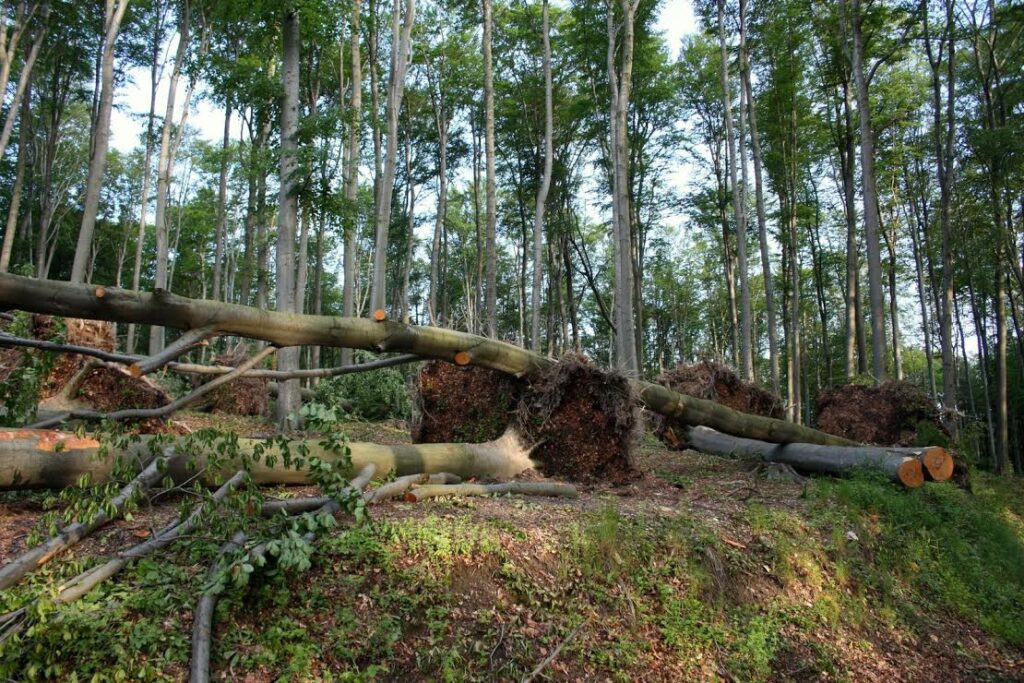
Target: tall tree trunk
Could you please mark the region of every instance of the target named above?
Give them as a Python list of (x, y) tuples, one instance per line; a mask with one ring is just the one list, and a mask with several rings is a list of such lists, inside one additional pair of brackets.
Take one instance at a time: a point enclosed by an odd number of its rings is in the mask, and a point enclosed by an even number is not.
[(1009, 442), (1007, 348), (1008, 342), (1006, 314), (1006, 279), (1002, 268), (998, 266), (996, 274), (995, 316), (996, 322), (996, 377), (995, 402), (996, 460), (1000, 474), (1007, 476), (1014, 474), (1009, 454)]
[[(861, 140), (860, 149), (865, 228), (865, 241), (868, 268), (869, 302), (872, 336), (872, 374), (877, 385), (887, 380), (886, 356), (885, 313), (880, 246), (880, 221), (878, 211), (878, 196), (874, 168), (874, 132), (871, 125), (871, 114), (867, 76), (864, 65), (864, 39), (862, 31), (862, 17), (860, 9), (860, 0), (840, 0), (840, 14), (846, 17), (844, 22), (850, 25), (852, 34), (851, 61), (859, 115)], [(852, 11), (847, 14), (847, 3)]]
[[(350, 99), (348, 150), (348, 165), (345, 172), (345, 203), (343, 273), (343, 314), (348, 317), (355, 316), (355, 293), (358, 264), (357, 252), (358, 246), (358, 176), (362, 122), (362, 87), (360, 41), (360, 22), (361, 0), (354, 0), (351, 12), (350, 27), (351, 56)], [(352, 349), (341, 349), (341, 365), (349, 365), (352, 361)]]
[[(156, 22), (150, 53), (150, 95), (145, 138), (145, 150), (142, 173), (142, 185), (140, 197), (139, 219), (132, 279), (132, 289), (139, 290), (141, 278), (142, 258), (145, 244), (148, 206), (151, 175), (156, 99), (162, 68), (160, 61), (161, 52), (159, 39), (162, 34), (162, 17)], [(135, 353), (135, 343), (136, 327), (134, 323), (128, 325), (125, 349), (129, 353)]]
[(487, 335), (493, 338), (497, 338), (497, 271), (496, 218), (496, 170), (495, 147), (495, 120), (493, 74), (492, 41), (493, 27), (492, 0), (482, 0), (483, 24), (483, 34), (482, 43), (484, 78), (485, 179), (486, 262), (485, 313)]
[[(912, 217), (909, 212), (905, 212), (912, 243), (912, 248), (915, 265), (916, 281), (922, 324), (922, 328), (930, 395), (933, 401), (938, 401), (938, 396), (933, 365), (931, 331), (931, 319), (925, 285), (925, 278), (923, 262), (923, 243), (922, 226), (917, 223), (916, 216)], [(905, 177), (908, 171), (904, 170), (905, 182), (905, 191), (910, 194), (909, 180)]]
[[(942, 357), (943, 385), (942, 403), (947, 422), (955, 429), (957, 398), (954, 362), (954, 345), (952, 328), (954, 301), (953, 278), (951, 202), (955, 124), (954, 106), (955, 98), (955, 21), (953, 0), (945, 0), (945, 26), (939, 39), (937, 52), (933, 48), (928, 17), (929, 2), (922, 3), (925, 12), (923, 22), (925, 47), (931, 71), (933, 127), (932, 131), (940, 196), (941, 255), (942, 273), (942, 294), (940, 311), (940, 340)], [(941, 79), (942, 55), (946, 55), (946, 92), (944, 117)]]
[(615, 268), (615, 290), (614, 314), (615, 322), (615, 364), (621, 371), (636, 376), (640, 372), (635, 337), (634, 290), (631, 212), (629, 202), (629, 165), (628, 112), (632, 83), (635, 14), (639, 0), (619, 0), (622, 16), (621, 62), (617, 66), (618, 24), (616, 20), (614, 0), (609, 0), (607, 8), (608, 42), (608, 72), (611, 89), (610, 129), (611, 134), (613, 231)]
[(771, 384), (773, 393), (780, 394), (780, 374), (778, 334), (774, 288), (770, 258), (763, 185), (763, 160), (756, 115), (756, 108), (753, 96), (744, 31), (740, 54), (741, 60), (741, 75), (746, 96), (749, 119), (752, 153), (754, 169), (756, 209), (758, 225), (758, 235), (765, 292), (765, 301), (770, 362)]
[(215, 251), (212, 276), (212, 299), (217, 300), (223, 300), (221, 289), (222, 285), (222, 263), (224, 254), (227, 226), (227, 205), (228, 153), (230, 141), (230, 131), (232, 108), (230, 103), (225, 103), (223, 135), (220, 164), (217, 206), (217, 222), (215, 240)]
[[(438, 148), (437, 187), (438, 192), (434, 231), (431, 244), (429, 297), (428, 302), (428, 315), (432, 325), (445, 324), (440, 319), (438, 307), (438, 294), (443, 288), (441, 278), (441, 249), (447, 214), (448, 186), (447, 152), (450, 118), (445, 90), (443, 68), (445, 56), (441, 55), (441, 65), (437, 78), (436, 95), (434, 88), (431, 89), (434, 112), (434, 120), (439, 141)], [(476, 301), (470, 302), (471, 287), (466, 287), (467, 315), (470, 321), (474, 318)], [(469, 331), (474, 331), (474, 327), (470, 323)]]
[[(748, 382), (753, 378), (753, 362), (751, 342), (750, 299), (748, 277), (746, 242), (746, 209), (743, 205), (737, 175), (737, 153), (734, 132), (731, 91), (728, 67), (729, 63), (724, 16), (724, 0), (717, 0), (718, 34), (721, 59), (720, 74), (723, 90), (723, 106), (725, 123), (729, 173), (732, 195), (740, 289), (739, 366), (741, 377)], [(745, 3), (741, 3), (741, 14), (745, 13)]]
[[(277, 311), (296, 312), (296, 280), (295, 247), (297, 224), (297, 197), (298, 145), (297, 141), (299, 106), (300, 27), (298, 10), (286, 12), (283, 23), (282, 78), (284, 96), (281, 111), (280, 127), (281, 131), (278, 226), (276, 250)], [(283, 427), (295, 427), (298, 423), (297, 412), (300, 402), (298, 379), (279, 382), (275, 413), (276, 422)], [(298, 347), (281, 348), (277, 353), (278, 369), (285, 371), (298, 370)]]
[(415, 17), (415, 0), (405, 0), (405, 17), (401, 17), (401, 0), (394, 0), (392, 19), (392, 49), (390, 78), (387, 102), (387, 148), (384, 163), (384, 173), (375, 202), (375, 242), (371, 291), (371, 309), (375, 311), (384, 309), (386, 305), (386, 289), (387, 279), (386, 264), (391, 216), (391, 207), (398, 152), (398, 119), (402, 104), (406, 72), (411, 60), (411, 34)]
[(30, 87), (28, 87), (21, 105), (18, 144), (18, 153), (15, 172), (15, 181), (11, 193), (10, 201), (2, 248), (0, 252), (0, 273), (8, 271), (13, 249), (21, 202), (27, 162), (31, 152), (31, 147), (29, 143), (29, 131), (31, 119), (30, 102), (31, 98)]
[(100, 66), (100, 91), (97, 113), (93, 128), (90, 161), (83, 205), (83, 215), (71, 271), (71, 282), (84, 282), (86, 269), (90, 259), (109, 142), (110, 132), (110, 121), (113, 99), (113, 80), (115, 45), (129, 0), (106, 0), (104, 18), (104, 36)]
[[(154, 285), (154, 289), (167, 289), (169, 285), (168, 265), (169, 253), (169, 228), (167, 214), (171, 177), (176, 150), (183, 133), (183, 124), (189, 108), (189, 96), (185, 100), (182, 116), (182, 123), (173, 139), (171, 134), (174, 118), (176, 91), (184, 65), (190, 39), (190, 2), (186, 0), (181, 7), (179, 18), (179, 37), (174, 66), (170, 79), (163, 123), (158, 168), (155, 219), (156, 247), (156, 263)], [(163, 327), (153, 326), (150, 330), (149, 352), (152, 356), (163, 350), (165, 341)]]
[(534, 268), (531, 297), (531, 349), (537, 353), (540, 349), (541, 290), (543, 283), (543, 246), (545, 205), (550, 188), (553, 163), (553, 93), (551, 67), (551, 55), (548, 0), (542, 0), (542, 20), (543, 66), (545, 85), (545, 111), (544, 162), (543, 173), (537, 195), (534, 225), (533, 264)]

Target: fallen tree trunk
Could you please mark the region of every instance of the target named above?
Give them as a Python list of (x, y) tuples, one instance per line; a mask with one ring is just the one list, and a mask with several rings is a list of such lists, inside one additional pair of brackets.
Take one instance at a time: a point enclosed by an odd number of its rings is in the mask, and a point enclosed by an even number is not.
[(767, 462), (787, 464), (799, 471), (843, 476), (858, 468), (873, 467), (881, 469), (894, 481), (911, 488), (920, 487), (924, 482), (923, 462), (930, 463), (928, 470), (936, 480), (948, 479), (952, 472), (952, 457), (940, 447), (908, 448), (826, 446), (800, 443), (776, 444), (726, 435), (705, 427), (692, 427), (684, 435), (684, 441), (696, 450), (723, 456), (738, 455), (752, 456)]
[[(151, 458), (149, 445), (154, 437), (144, 436), (125, 450), (110, 452), (106, 458), (96, 457), (101, 445), (96, 439), (50, 430), (0, 430), (0, 490), (35, 488), (61, 488), (74, 485), (81, 476), (88, 474), (93, 484), (107, 482), (119, 457), (139, 466)], [(397, 475), (446, 472), (463, 477), (509, 478), (533, 466), (529, 453), (515, 433), (511, 431), (499, 439), (479, 444), (430, 444), (390, 446), (356, 442), (350, 443), (352, 469), (357, 471), (372, 463), (381, 474), (393, 470)], [(311, 484), (304, 470), (286, 467), (279, 454), (272, 466), (262, 459), (252, 464), (251, 474), (254, 484)], [(188, 471), (188, 457), (174, 458), (169, 464), (166, 474), (180, 483), (206, 468), (215, 451), (214, 445), (204, 445), (193, 439), (189, 443), (188, 454), (194, 458), (195, 471)], [(289, 442), (289, 449), (294, 458), (300, 452), (333, 463), (342, 457), (335, 451), (325, 448), (318, 439)], [(241, 463), (230, 460), (218, 463), (218, 469), (204, 472), (203, 481), (210, 486), (220, 485), (241, 467)], [(239, 456), (251, 456), (260, 452), (277, 455), (273, 441), (258, 439), (237, 439)], [(172, 449), (188, 437), (178, 437), (176, 441), (161, 441)]]
[[(408, 325), (392, 321), (273, 312), (233, 304), (185, 298), (163, 290), (148, 293), (0, 274), (0, 305), (27, 311), (139, 324), (149, 324), (182, 329), (211, 328), (220, 333), (265, 340), (279, 347), (309, 345), (366, 349), (377, 352), (398, 351), (424, 357), (480, 366), (522, 377), (531, 375), (557, 362), (508, 343), (453, 330)], [(686, 396), (649, 382), (633, 380), (634, 387), (647, 408), (684, 425), (704, 425), (724, 433), (779, 443), (797, 442), (836, 445), (857, 445), (849, 440), (785, 421), (742, 413), (710, 401)]]

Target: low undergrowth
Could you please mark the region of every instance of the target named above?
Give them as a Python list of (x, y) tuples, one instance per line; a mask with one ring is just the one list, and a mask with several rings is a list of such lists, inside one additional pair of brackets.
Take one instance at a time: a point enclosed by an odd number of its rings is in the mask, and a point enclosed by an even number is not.
[[(868, 477), (842, 481), (815, 479), (786, 500), (753, 499), (733, 509), (711, 512), (685, 501), (663, 506), (597, 493), (572, 502), (509, 499), (444, 500), (371, 509), (377, 519), (361, 525), (344, 524), (323, 534), (309, 558), (273, 573), (256, 570), (244, 585), (227, 585), (215, 616), (214, 677), (252, 681), (521, 680), (558, 647), (563, 647), (539, 677), (548, 680), (863, 680), (864, 670), (916, 680), (1013, 679), (1024, 641), (1024, 507), (1019, 485), (980, 475), (973, 494), (942, 484), (909, 492)], [(187, 674), (192, 607), (206, 585), (208, 559), (221, 540), (201, 533), (158, 558), (142, 561), (76, 604), (44, 611), (20, 641), (0, 644), (0, 680), (180, 680)], [(25, 584), (0, 596), (0, 612), (59, 584), (95, 560), (83, 555), (46, 566)], [(688, 486), (689, 477), (665, 475)]]

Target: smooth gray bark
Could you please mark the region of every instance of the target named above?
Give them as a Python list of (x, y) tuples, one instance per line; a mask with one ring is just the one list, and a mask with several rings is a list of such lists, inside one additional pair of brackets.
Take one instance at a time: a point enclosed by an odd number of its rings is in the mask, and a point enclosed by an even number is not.
[(384, 310), (386, 306), (386, 265), (392, 200), (398, 153), (398, 119), (402, 104), (406, 73), (411, 60), (411, 34), (414, 23), (416, 5), (415, 0), (405, 0), (404, 18), (401, 11), (401, 0), (394, 0), (392, 19), (392, 49), (390, 78), (387, 102), (387, 139), (384, 163), (384, 173), (377, 189), (375, 212), (375, 241), (370, 303), (372, 311)]
[[(281, 111), (281, 134), (278, 227), (276, 250), (277, 291), (276, 306), (278, 311), (289, 313), (296, 312), (296, 279), (295, 246), (298, 215), (298, 199), (296, 195), (296, 174), (298, 170), (297, 144), (299, 97), (300, 31), (298, 11), (292, 10), (285, 15), (283, 24), (282, 77), (284, 96)], [(275, 408), (275, 419), (280, 426), (293, 427), (298, 425), (297, 411), (300, 403), (298, 380), (287, 380), (280, 383)], [(283, 348), (278, 355), (278, 369), (288, 372), (298, 368), (298, 348)]]
[(70, 281), (78, 283), (84, 282), (87, 268), (90, 261), (93, 239), (110, 136), (110, 120), (113, 101), (113, 71), (116, 41), (120, 31), (120, 26), (130, 0), (105, 0), (104, 36), (101, 61), (100, 92), (96, 119), (94, 123), (89, 169), (83, 205), (83, 214), (73, 262)]
[(551, 68), (551, 55), (548, 0), (542, 0), (542, 20), (543, 66), (545, 85), (544, 167), (536, 202), (533, 237), (533, 276), (531, 298), (531, 349), (536, 352), (540, 351), (541, 305), (541, 294), (543, 283), (543, 247), (545, 206), (550, 187), (553, 162), (553, 92)]

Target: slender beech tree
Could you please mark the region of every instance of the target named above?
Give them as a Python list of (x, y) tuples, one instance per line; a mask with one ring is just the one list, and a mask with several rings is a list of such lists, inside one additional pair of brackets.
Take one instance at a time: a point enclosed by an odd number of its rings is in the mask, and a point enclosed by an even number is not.
[[(183, 125), (178, 127), (177, 138), (173, 133), (177, 89), (185, 66), (190, 40), (191, 0), (184, 0), (179, 8), (178, 25), (178, 41), (175, 56), (175, 61), (169, 81), (162, 127), (160, 148), (158, 162), (155, 217), (156, 251), (154, 289), (168, 289), (169, 242), (170, 230), (167, 212), (172, 172), (177, 142), (183, 133)], [(149, 354), (157, 354), (165, 347), (164, 328), (157, 326), (150, 326)], [(183, 117), (187, 115), (189, 104), (187, 97), (183, 109)]]
[(83, 204), (83, 214), (71, 271), (70, 281), (80, 283), (85, 281), (86, 270), (91, 260), (93, 243), (110, 135), (110, 121), (113, 102), (115, 48), (122, 21), (130, 0), (105, 0), (102, 44), (101, 51), (98, 105), (93, 123), (89, 169)]
[(531, 349), (536, 352), (540, 352), (541, 300), (543, 277), (543, 247), (545, 206), (550, 187), (553, 162), (553, 95), (552, 88), (551, 55), (548, 0), (542, 0), (542, 31), (545, 102), (544, 162), (543, 173), (537, 195), (534, 222), (533, 241), (533, 277), (531, 297)]
[(617, 17), (615, 0), (607, 0), (607, 27), (608, 37), (607, 64), (610, 89), (610, 146), (612, 161), (612, 230), (615, 267), (614, 280), (615, 364), (624, 373), (636, 375), (640, 372), (635, 332), (633, 258), (631, 217), (628, 183), (629, 152), (628, 117), (632, 78), (636, 8), (640, 0), (617, 0), (621, 15)]
[(871, 119), (871, 106), (868, 91), (871, 73), (865, 65), (865, 39), (863, 33), (863, 14), (860, 0), (839, 0), (841, 23), (848, 28), (848, 48), (854, 82), (860, 126), (860, 149), (862, 190), (869, 291), (869, 308), (872, 336), (872, 375), (877, 385), (887, 380), (886, 359), (885, 309), (882, 276), (880, 235), (880, 221), (875, 170), (875, 137)]
[[(738, 159), (733, 121), (733, 112), (729, 71), (728, 47), (725, 26), (725, 0), (717, 0), (718, 34), (721, 57), (720, 72), (723, 91), (723, 106), (726, 134), (727, 160), (732, 196), (737, 258), (737, 268), (739, 272), (740, 298), (739, 325), (740, 349), (740, 373), (743, 379), (749, 381), (754, 378), (751, 336), (751, 308), (747, 260), (746, 207), (744, 206), (737, 174)], [(741, 148), (740, 157), (745, 153)]]
[[(348, 134), (347, 165), (345, 169), (344, 188), (345, 197), (344, 212), (343, 291), (343, 314), (349, 318), (355, 315), (355, 295), (358, 264), (357, 254), (358, 246), (358, 173), (360, 158), (362, 123), (362, 72), (360, 43), (361, 39), (360, 26), (361, 0), (353, 0), (350, 18), (350, 96), (348, 116), (349, 124)], [(341, 360), (344, 366), (352, 363), (352, 349), (342, 349)]]
[(416, 9), (416, 0), (404, 0), (405, 9), (402, 13), (402, 0), (394, 0), (392, 18), (391, 68), (387, 101), (387, 147), (384, 160), (384, 171), (375, 199), (375, 236), (370, 304), (373, 311), (384, 310), (386, 305), (387, 257), (392, 200), (398, 153), (398, 120), (402, 104), (406, 75), (411, 59), (411, 41)]
[[(280, 123), (281, 134), (277, 241), (276, 245), (277, 311), (296, 312), (296, 277), (295, 246), (298, 217), (298, 141), (299, 107), (300, 23), (298, 9), (292, 8), (285, 12), (282, 35), (282, 75), (283, 95)], [(275, 407), (275, 418), (281, 426), (296, 426), (299, 403), (299, 380), (288, 380), (278, 383), (278, 395)], [(281, 348), (277, 353), (278, 369), (285, 371), (298, 370), (298, 347)]]
[(482, 0), (482, 19), (483, 23), (482, 42), (484, 81), (485, 192), (486, 252), (486, 272), (485, 303), (486, 333), (492, 338), (497, 337), (497, 297), (496, 180), (495, 137), (494, 74), (492, 52), (493, 17), (492, 0)]

